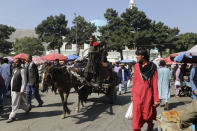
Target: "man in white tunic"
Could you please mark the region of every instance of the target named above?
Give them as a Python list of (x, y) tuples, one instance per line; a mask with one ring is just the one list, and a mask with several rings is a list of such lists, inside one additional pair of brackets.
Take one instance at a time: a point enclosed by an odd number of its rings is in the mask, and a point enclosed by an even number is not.
[(27, 81), (26, 76), (26, 71), (25, 69), (21, 67), (21, 61), (22, 63), (21, 59), (18, 59), (15, 61), (16, 67), (13, 71), (13, 75), (11, 81), (11, 90), (12, 106), (12, 111), (9, 116), (9, 118), (7, 122), (8, 123), (12, 122), (17, 118), (15, 118), (17, 110), (19, 109), (19, 107), (23, 109), (24, 111), (25, 109), (26, 114), (32, 109), (27, 107), (29, 106), (26, 105), (26, 100), (24, 94)]
[(170, 97), (170, 86), (171, 76), (170, 71), (166, 66), (166, 64), (164, 60), (163, 60), (161, 61), (160, 62), (160, 68), (158, 70), (158, 88), (160, 103), (163, 99), (165, 101), (165, 105), (164, 110), (168, 110), (168, 100)]

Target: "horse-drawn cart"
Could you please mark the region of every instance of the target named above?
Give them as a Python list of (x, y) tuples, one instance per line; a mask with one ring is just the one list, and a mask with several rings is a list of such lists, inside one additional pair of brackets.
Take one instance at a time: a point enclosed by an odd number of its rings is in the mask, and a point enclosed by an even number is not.
[(101, 93), (106, 95), (109, 99), (111, 104), (115, 104), (116, 103), (117, 93), (117, 86), (119, 83), (118, 77), (116, 73), (115, 72), (111, 72), (112, 74), (110, 80), (107, 82), (102, 82), (98, 83), (96, 82), (88, 81), (82, 76), (81, 76), (75, 72), (71, 71), (72, 75), (73, 75), (80, 81), (82, 85), (88, 87), (86, 88), (91, 88), (91, 93), (96, 93), (100, 94)]

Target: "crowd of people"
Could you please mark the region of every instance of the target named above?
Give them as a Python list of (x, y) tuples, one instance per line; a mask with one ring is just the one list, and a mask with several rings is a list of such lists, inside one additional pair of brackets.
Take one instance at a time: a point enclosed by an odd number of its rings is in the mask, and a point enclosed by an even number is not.
[[(112, 64), (108, 62), (108, 66), (115, 72), (116, 72), (119, 79), (118, 91), (120, 96), (124, 88), (124, 93), (127, 93), (127, 88), (132, 86), (131, 96), (131, 100), (133, 103), (133, 113), (132, 126), (134, 131), (140, 131), (144, 124), (144, 123), (148, 123), (148, 131), (153, 131), (153, 120), (156, 120), (156, 108), (164, 101), (165, 103), (164, 110), (169, 110), (168, 103), (171, 95), (170, 92), (170, 87), (173, 87), (173, 83), (174, 85), (175, 97), (179, 97), (181, 90), (185, 83), (190, 83), (193, 100), (192, 105), (191, 103), (190, 111), (182, 113), (181, 118), (182, 127), (184, 128), (191, 124), (195, 122), (197, 117), (195, 110), (197, 106), (196, 98), (197, 96), (197, 64), (177, 64), (174, 66), (170, 66), (166, 65), (165, 61), (161, 60), (158, 65), (150, 61), (149, 57), (149, 53), (145, 50), (141, 49), (136, 51), (137, 64), (126, 64), (119, 62)], [(25, 62), (20, 59), (16, 59), (14, 63), (10, 64), (7, 58), (0, 58), (0, 112), (4, 111), (3, 110), (3, 99), (11, 97), (12, 99), (12, 110), (9, 116), (7, 123), (13, 122), (16, 118), (16, 113), (20, 106), (24, 110), (26, 115), (31, 111), (32, 107), (31, 99), (33, 94), (38, 103), (38, 107), (42, 107), (43, 103), (44, 103), (40, 96), (39, 91), (39, 81), (40, 83), (39, 68), (41, 71), (45, 64), (38, 66), (32, 61), (32, 57), (30, 54)], [(84, 70), (84, 75), (87, 80), (99, 81), (100, 76), (100, 68), (98, 65), (106, 66), (107, 59), (106, 54), (101, 56), (101, 52), (106, 53), (100, 49), (102, 47), (98, 47), (99, 43), (95, 42), (94, 37), (90, 37), (90, 50), (88, 56), (89, 59), (86, 66)], [(58, 59), (52, 64), (57, 67), (61, 66)], [(70, 64), (71, 67), (75, 66), (75, 62), (71, 62), (67, 63), (66, 61), (62, 64)], [(186, 75), (189, 82), (185, 82)]]
[(39, 75), (37, 65), (32, 61), (32, 57), (30, 54), (25, 64), (21, 59), (16, 59), (14, 63), (8, 63), (8, 59), (6, 58), (1, 58), (0, 61), (1, 65), (0, 66), (0, 75), (1, 81), (0, 96), (1, 112), (3, 112), (3, 99), (5, 99), (11, 97), (11, 102), (12, 110), (9, 116), (7, 123), (9, 123), (15, 120), (17, 109), (18, 111), (19, 107), (25, 110), (25, 114), (28, 114), (29, 112), (32, 108), (31, 100), (33, 94), (38, 103), (38, 107), (40, 107), (43, 105), (43, 101), (41, 99), (39, 92)]

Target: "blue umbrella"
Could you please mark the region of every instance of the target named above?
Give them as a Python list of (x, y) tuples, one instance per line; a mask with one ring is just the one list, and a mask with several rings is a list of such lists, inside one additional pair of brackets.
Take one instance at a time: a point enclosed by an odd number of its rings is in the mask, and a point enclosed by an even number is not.
[(181, 62), (183, 59), (186, 53), (187, 52), (182, 52), (182, 53), (175, 57), (174, 60), (174, 61), (179, 62)]
[(186, 56), (186, 52), (182, 52), (182, 53), (175, 57), (174, 60), (174, 61), (182, 63), (196, 63), (197, 61), (197, 57), (193, 56)]
[(125, 59), (119, 62), (124, 63), (132, 63), (133, 61), (134, 60)]
[(67, 57), (68, 59), (66, 60), (71, 61), (76, 59), (80, 56), (75, 55), (71, 54), (73, 55), (68, 55)]

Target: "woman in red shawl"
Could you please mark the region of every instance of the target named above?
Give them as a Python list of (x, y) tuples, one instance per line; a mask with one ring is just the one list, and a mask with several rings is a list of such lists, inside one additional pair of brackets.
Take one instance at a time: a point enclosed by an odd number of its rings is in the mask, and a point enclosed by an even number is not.
[(158, 90), (157, 85), (157, 68), (155, 64), (151, 62), (149, 62), (149, 55), (147, 51), (145, 50), (137, 50), (136, 52), (138, 63), (135, 65), (134, 70), (133, 82), (133, 86), (131, 94), (131, 100), (133, 103), (133, 113), (132, 126), (134, 131), (140, 131), (144, 124), (145, 123), (149, 124), (148, 125), (148, 127), (147, 131), (152, 131), (153, 129), (153, 120), (156, 120), (156, 108), (159, 104)]

